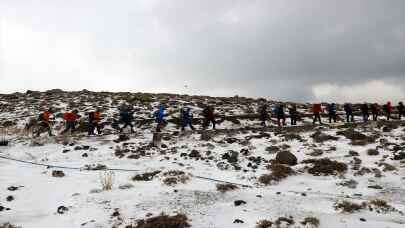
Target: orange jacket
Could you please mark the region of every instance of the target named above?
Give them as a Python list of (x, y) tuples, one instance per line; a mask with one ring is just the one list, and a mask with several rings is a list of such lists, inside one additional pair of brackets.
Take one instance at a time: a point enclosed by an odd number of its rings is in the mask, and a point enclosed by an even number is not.
[(63, 119), (66, 121), (75, 121), (79, 119), (81, 117), (78, 115), (70, 112), (66, 112), (65, 114), (64, 112)]
[(90, 120), (93, 122), (99, 122), (101, 119), (101, 113), (99, 112), (94, 112), (90, 113)]
[(42, 121), (48, 123), (49, 122), (50, 114), (48, 111), (46, 111), (42, 113)]
[(312, 108), (312, 112), (316, 114), (323, 112), (322, 111), (322, 109), (321, 104), (314, 104)]

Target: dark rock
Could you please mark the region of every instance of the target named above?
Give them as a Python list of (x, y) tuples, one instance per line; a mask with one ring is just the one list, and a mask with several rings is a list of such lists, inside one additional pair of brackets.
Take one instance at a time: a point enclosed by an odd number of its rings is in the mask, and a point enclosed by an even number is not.
[(283, 164), (291, 166), (297, 165), (298, 161), (297, 157), (295, 155), (288, 151), (281, 151), (283, 152), (279, 152), (276, 157), (276, 162), (280, 164)]
[(19, 187), (11, 186), (6, 189), (9, 191), (15, 191), (19, 189)]
[(84, 146), (83, 145), (82, 150), (89, 150), (90, 148), (90, 146)]
[(340, 138), (337, 137), (325, 134), (320, 131), (315, 132), (312, 136), (311, 134), (311, 136), (316, 143), (322, 143), (326, 141), (336, 141)]
[(248, 203), (242, 200), (238, 200), (234, 202), (235, 207), (236, 206), (239, 206), (247, 204)]
[(88, 154), (87, 153), (83, 153), (82, 156), (83, 157), (88, 157)]
[(57, 177), (60, 178), (65, 176), (64, 172), (59, 170), (54, 170), (53, 172), (52, 170), (52, 175), (53, 177)]
[(69, 209), (68, 208), (64, 206), (60, 206), (59, 208), (58, 206), (57, 213), (60, 214), (65, 214)]
[(192, 150), (189, 155), (189, 157), (196, 158), (202, 157), (201, 156), (200, 152), (196, 150)]
[(375, 149), (369, 149), (368, 151), (367, 149), (367, 154), (370, 156), (375, 156), (379, 155), (379, 151)]
[(393, 156), (395, 157), (392, 159), (397, 160), (404, 160), (405, 158), (405, 152), (401, 152), (399, 153)]
[(10, 202), (14, 200), (14, 197), (12, 196), (8, 196), (6, 199), (6, 201)]
[(71, 151), (69, 149), (65, 149), (61, 152), (63, 153), (67, 153)]
[(75, 152), (76, 151), (84, 149), (80, 146), (78, 146), (74, 147)]
[(238, 162), (238, 159), (239, 153), (234, 151), (230, 151), (226, 153), (222, 156), (222, 159), (226, 160), (230, 163), (234, 163)]
[(226, 138), (225, 140), (228, 144), (232, 144), (239, 141), (237, 138)]
[(381, 190), (384, 188), (378, 185), (374, 185), (372, 186), (368, 186), (368, 188), (373, 189)]
[(242, 224), (245, 222), (239, 219), (236, 219), (236, 221), (235, 219), (233, 223), (236, 224)]

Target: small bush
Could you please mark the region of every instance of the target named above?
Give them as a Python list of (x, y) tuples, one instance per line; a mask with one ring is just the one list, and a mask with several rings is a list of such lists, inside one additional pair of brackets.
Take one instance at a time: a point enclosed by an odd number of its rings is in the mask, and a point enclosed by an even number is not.
[(233, 191), (239, 189), (239, 187), (233, 184), (218, 184), (216, 185), (217, 191), (218, 191), (222, 193), (228, 192), (229, 191)]
[(107, 191), (112, 190), (112, 189), (114, 182), (115, 173), (111, 171), (107, 171), (103, 173), (100, 173), (100, 181), (102, 188), (102, 190)]
[(288, 166), (276, 163), (268, 166), (267, 168), (272, 171), (270, 174), (265, 174), (259, 177), (259, 182), (266, 185), (269, 185), (275, 182), (278, 182), (286, 178), (291, 175), (295, 174), (294, 170)]
[(131, 179), (134, 181), (149, 181), (153, 180), (153, 178), (157, 175), (161, 173), (161, 171), (156, 171), (152, 172), (149, 172), (141, 174), (136, 175)]
[(309, 163), (313, 164), (313, 167), (308, 170), (309, 173), (315, 175), (315, 176), (326, 175), (324, 176), (331, 175), (335, 175), (346, 172), (348, 168), (346, 164), (341, 162), (333, 161), (327, 158), (322, 158), (324, 159), (311, 159), (305, 160), (301, 163), (307, 164)]
[(257, 221), (257, 225), (256, 228), (271, 228), (273, 224), (273, 222), (269, 220), (262, 220), (258, 222)]
[(163, 176), (163, 183), (169, 186), (173, 186), (178, 184), (181, 183), (185, 184), (186, 183), (190, 180), (190, 175), (182, 171), (176, 170), (171, 170), (162, 174)]
[(304, 219), (301, 223), (302, 225), (307, 226), (305, 227), (311, 226), (315, 228), (318, 228), (320, 224), (320, 223), (319, 219), (318, 219), (314, 217), (308, 217)]
[(20, 226), (16, 226), (9, 223), (6, 223), (2, 225), (0, 223), (0, 228), (22, 228)]
[(187, 216), (183, 214), (179, 214), (172, 216), (162, 214), (159, 216), (137, 221), (136, 226), (129, 226), (132, 228), (183, 228), (190, 227)]
[(295, 223), (295, 222), (293, 218), (294, 217), (288, 217), (290, 218), (285, 217), (282, 217), (278, 218), (275, 222), (276, 226), (279, 227), (283, 224), (289, 225), (288, 226), (296, 224)]
[(365, 208), (366, 206), (366, 204), (365, 203), (361, 204), (358, 204), (346, 201), (342, 201), (335, 204), (335, 210), (339, 210), (343, 213), (353, 213), (361, 210)]

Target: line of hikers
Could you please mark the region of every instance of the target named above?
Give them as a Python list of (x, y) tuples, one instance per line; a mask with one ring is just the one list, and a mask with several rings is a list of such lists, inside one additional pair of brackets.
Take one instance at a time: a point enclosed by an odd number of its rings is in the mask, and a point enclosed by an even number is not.
[[(337, 122), (337, 105), (334, 103), (327, 104), (325, 109), (322, 108), (322, 104), (312, 104), (313, 123), (315, 124), (317, 121), (322, 124), (321, 114), (326, 112), (328, 115), (329, 123)], [(95, 135), (95, 129), (98, 134), (102, 134), (103, 125), (101, 121), (102, 120), (101, 109), (97, 109), (88, 113), (88, 135)], [(129, 126), (132, 134), (134, 131), (133, 121), (135, 121), (134, 112), (128, 109), (120, 110), (119, 117), (119, 122), (117, 126), (121, 134)], [(71, 112), (67, 112), (62, 115), (66, 126), (62, 133), (74, 132), (82, 116), (78, 114), (78, 109)], [(191, 107), (186, 106), (180, 109), (180, 127), (183, 132), (187, 126), (192, 130), (196, 130), (193, 124), (193, 115)], [(379, 104), (375, 104), (369, 105), (365, 103), (361, 105), (360, 110), (364, 122), (368, 121), (371, 113), (373, 121), (376, 121), (381, 112)], [(202, 128), (206, 129), (212, 124), (213, 129), (216, 129), (216, 116), (214, 106), (206, 106), (202, 112), (203, 119)], [(160, 105), (157, 111), (152, 114), (156, 123), (156, 131), (159, 132), (167, 125), (166, 117), (169, 116), (164, 105)], [(46, 130), (50, 136), (53, 136), (50, 121), (50, 117), (53, 112), (51, 109), (40, 114), (38, 118), (40, 128), (37, 133), (38, 137), (43, 130)], [(285, 126), (287, 117), (285, 110), (284, 104), (278, 104), (270, 112), (276, 117), (278, 126)], [(268, 109), (268, 104), (263, 104), (258, 110), (262, 126), (267, 126), (266, 122), (270, 120), (270, 115)], [(299, 118), (299, 112), (294, 104), (288, 107), (289, 117), (291, 121), (291, 125), (296, 125)], [(346, 103), (343, 107), (346, 117), (346, 122), (354, 122), (354, 109), (352, 104)], [(382, 110), (387, 120), (390, 120), (394, 109), (390, 102), (382, 106)], [(405, 114), (404, 103), (400, 102), (397, 107), (400, 121)], [(119, 127), (120, 122), (123, 126)]]
[[(88, 135), (95, 135), (95, 129), (99, 135), (102, 134), (103, 125), (102, 122), (101, 108), (96, 110), (88, 113), (88, 121), (87, 125), (88, 131)], [(63, 113), (63, 119), (65, 122), (65, 129), (60, 133), (63, 134), (70, 132), (72, 133), (76, 131), (80, 120), (83, 118), (79, 113), (77, 109), (72, 111)], [(120, 110), (119, 116), (119, 120), (116, 125), (121, 134), (128, 126), (133, 134), (134, 132), (134, 127), (133, 122), (135, 121), (134, 114), (135, 112), (128, 109)], [(55, 112), (51, 109), (50, 109), (39, 114), (37, 121), (39, 129), (37, 129), (36, 136), (40, 136), (41, 132), (48, 131), (49, 136), (53, 136), (51, 124), (50, 125), (51, 115)], [(196, 130), (193, 124), (193, 115), (191, 107), (183, 107), (180, 111), (180, 122), (181, 130), (184, 131), (186, 127), (190, 127), (192, 130)], [(163, 127), (167, 125), (166, 117), (170, 115), (166, 111), (166, 107), (162, 105), (152, 114), (157, 125), (155, 130), (160, 133)], [(204, 118), (202, 126), (206, 130), (212, 123), (213, 129), (216, 129), (215, 110), (213, 106), (207, 106), (202, 110), (202, 115)], [(124, 126), (119, 127), (120, 122)], [(33, 124), (29, 124), (31, 127)]]
[[(322, 108), (322, 104), (318, 103), (312, 105), (311, 110), (313, 117), (313, 123), (314, 125), (317, 121), (322, 124), (321, 114), (326, 112), (328, 116), (329, 123), (337, 122), (337, 105), (334, 103), (327, 104), (325, 109)], [(360, 111), (364, 122), (369, 121), (371, 112), (373, 122), (374, 121), (377, 121), (380, 114), (381, 114), (381, 110), (380, 106), (376, 103), (370, 105), (364, 102), (360, 107)], [(272, 113), (277, 119), (277, 123), (279, 127), (286, 125), (286, 114), (284, 110), (284, 104), (279, 104), (272, 109)], [(342, 106), (346, 117), (346, 122), (354, 122), (354, 113), (355, 111), (351, 103), (346, 103)], [(271, 119), (268, 110), (268, 106), (265, 104), (259, 108), (259, 113), (261, 121), (261, 126), (266, 126), (266, 122)], [(288, 107), (289, 116), (291, 120), (291, 125), (297, 125), (297, 121), (299, 117), (296, 105), (292, 105)], [(394, 108), (391, 103), (392, 102), (388, 102), (382, 106), (382, 110), (387, 120), (391, 119)], [(400, 121), (404, 115), (405, 117), (405, 110), (403, 102), (399, 102), (397, 108), (398, 114), (398, 118)]]

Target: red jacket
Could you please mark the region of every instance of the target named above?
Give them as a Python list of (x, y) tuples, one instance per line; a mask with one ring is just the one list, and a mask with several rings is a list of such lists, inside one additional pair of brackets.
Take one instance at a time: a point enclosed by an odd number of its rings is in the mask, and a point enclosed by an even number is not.
[(315, 114), (318, 114), (322, 112), (322, 109), (321, 104), (314, 104), (312, 108), (312, 112)]
[(42, 121), (46, 123), (48, 123), (49, 122), (50, 114), (48, 111), (46, 111), (42, 113)]
[(66, 112), (65, 114), (64, 112), (63, 119), (66, 121), (75, 121), (79, 119), (81, 117), (78, 115), (70, 112)]

